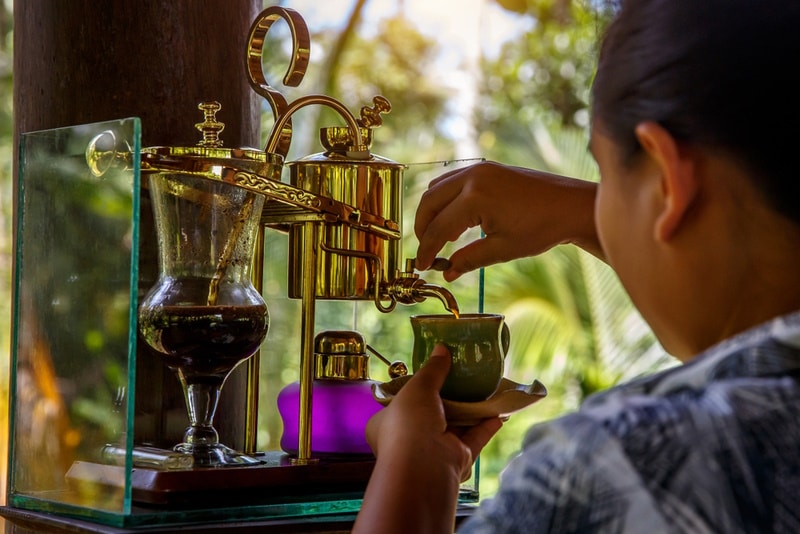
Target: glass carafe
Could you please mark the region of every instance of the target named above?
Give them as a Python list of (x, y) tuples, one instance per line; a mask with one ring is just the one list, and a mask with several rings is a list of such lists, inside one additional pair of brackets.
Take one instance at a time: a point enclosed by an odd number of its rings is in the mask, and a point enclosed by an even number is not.
[(139, 306), (139, 335), (177, 375), (183, 387), (190, 424), (175, 450), (193, 455), (197, 466), (244, 465), (259, 462), (220, 443), (212, 422), (221, 388), (231, 371), (258, 350), (267, 333), (269, 318), (266, 303), (253, 285), (250, 274), (260, 218), (265, 197), (253, 191), (217, 180), (189, 174), (160, 172), (150, 176), (149, 184), (158, 236), (159, 262), (159, 278)]

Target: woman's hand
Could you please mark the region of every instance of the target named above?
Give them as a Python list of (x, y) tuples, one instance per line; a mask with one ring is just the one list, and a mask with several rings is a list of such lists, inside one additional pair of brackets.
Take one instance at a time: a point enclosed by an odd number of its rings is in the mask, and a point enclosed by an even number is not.
[(411, 450), (418, 450), (420, 455), (441, 457), (441, 461), (450, 464), (457, 473), (460, 483), (470, 478), (473, 463), (484, 446), (503, 424), (499, 419), (489, 419), (473, 427), (461, 427), (449, 428), (446, 422), (444, 410), (439, 393), (451, 366), (451, 356), (446, 346), (440, 344), (435, 347), (426, 363), (404, 386), (386, 409), (380, 411), (369, 421), (366, 431), (367, 440), (376, 456), (402, 453)]
[(558, 244), (573, 243), (602, 258), (594, 224), (594, 200), (597, 184), (588, 181), (573, 179), (518, 167), (512, 167), (490, 162), (484, 162), (450, 172), (433, 180), (422, 197), (416, 213), (415, 230), (419, 243), (416, 260), (417, 269), (424, 270), (430, 267), (436, 255), (448, 241), (454, 241), (469, 228), (479, 226), (485, 236), (466, 245), (451, 255), (449, 269), (443, 273), (445, 280), (452, 281), (467, 272), (497, 263), (539, 254)]
[(444, 345), (437, 345), (427, 362), (403, 387), (388, 406), (373, 416), (367, 426), (366, 437), (377, 459), (353, 532), (407, 533), (412, 532), (453, 532), (455, 513), (460, 483), (468, 479), (474, 462), (481, 450), (502, 426), (500, 418), (488, 419), (473, 427), (454, 429), (448, 428), (439, 392), (451, 365), (450, 353)]

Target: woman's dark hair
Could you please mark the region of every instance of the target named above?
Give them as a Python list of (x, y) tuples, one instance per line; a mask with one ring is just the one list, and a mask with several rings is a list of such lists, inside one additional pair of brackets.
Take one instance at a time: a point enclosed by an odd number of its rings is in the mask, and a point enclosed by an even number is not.
[(635, 125), (644, 121), (657, 121), (679, 140), (723, 151), (737, 158), (755, 177), (758, 186), (776, 210), (800, 223), (800, 160), (799, 156), (800, 101), (795, 78), (800, 59), (800, 0), (623, 0), (616, 17), (606, 30), (593, 87), (593, 116), (598, 127), (621, 147), (626, 159), (635, 156), (641, 150), (634, 136)]

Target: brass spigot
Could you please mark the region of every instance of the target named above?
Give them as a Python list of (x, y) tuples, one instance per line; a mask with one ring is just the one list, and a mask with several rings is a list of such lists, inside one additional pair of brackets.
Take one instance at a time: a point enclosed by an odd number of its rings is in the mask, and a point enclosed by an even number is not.
[(387, 288), (387, 294), (397, 302), (404, 304), (412, 304), (422, 302), (428, 298), (434, 297), (441, 301), (445, 308), (456, 317), (459, 317), (459, 308), (456, 300), (450, 291), (443, 287), (428, 283), (414, 272), (414, 259), (405, 259), (405, 269), (398, 272)]

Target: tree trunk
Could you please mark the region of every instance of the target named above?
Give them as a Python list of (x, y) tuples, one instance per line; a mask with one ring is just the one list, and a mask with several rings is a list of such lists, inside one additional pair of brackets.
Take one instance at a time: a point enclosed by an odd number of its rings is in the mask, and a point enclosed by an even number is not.
[[(221, 136), (225, 147), (259, 146), (259, 98), (249, 85), (245, 62), (249, 27), (262, 8), (261, 0), (25, 0), (17, 0), (14, 6), (14, 152), (16, 161), (19, 133), (136, 116), (142, 120), (142, 146), (194, 146), (201, 137), (193, 125), (203, 119), (196, 105), (202, 101), (219, 101), (223, 106), (216, 119), (226, 124)], [(140, 349), (137, 355), (135, 442), (168, 447), (180, 441), (188, 421), (178, 380), (158, 359)], [(253, 444), (245, 444), (245, 401), (247, 365), (239, 366), (226, 383), (215, 421), (222, 442), (237, 449), (249, 449)], [(142, 195), (139, 292), (143, 297), (157, 275), (157, 249), (147, 194)]]

